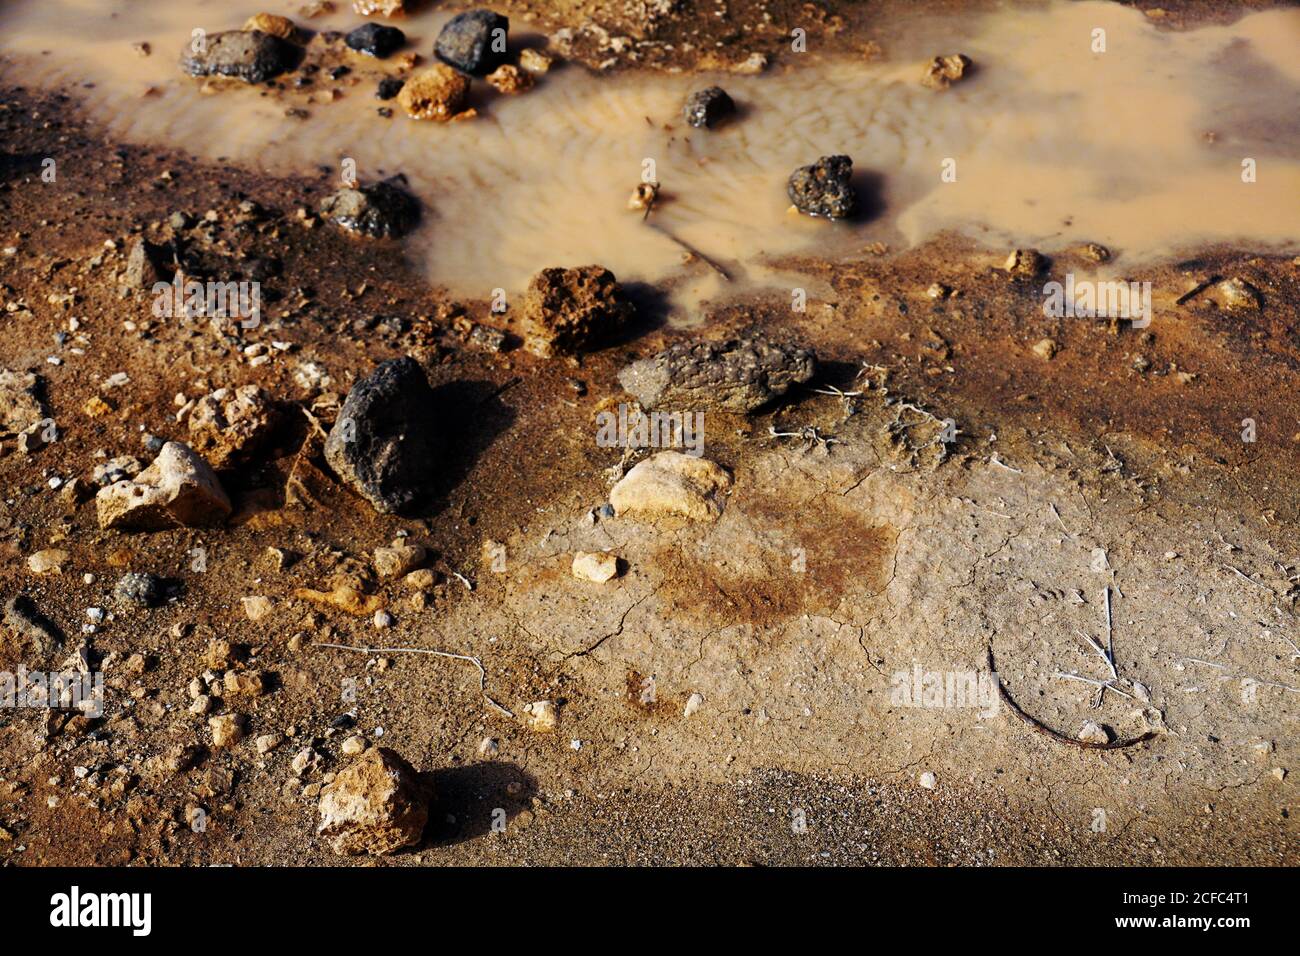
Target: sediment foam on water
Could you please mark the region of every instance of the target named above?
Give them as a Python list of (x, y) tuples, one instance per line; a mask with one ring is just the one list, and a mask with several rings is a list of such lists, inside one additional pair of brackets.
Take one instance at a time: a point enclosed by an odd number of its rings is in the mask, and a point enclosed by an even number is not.
[[(407, 248), (429, 280), (465, 297), (488, 298), (497, 287), (517, 294), (540, 267), (599, 262), (625, 280), (672, 285), (682, 317), (719, 288), (717, 276), (700, 263), (685, 264), (673, 234), (742, 278), (773, 277), (762, 263), (792, 253), (848, 254), (877, 239), (901, 249), (950, 229), (995, 247), (1034, 246), (1048, 252), (1089, 240), (1114, 249), (1113, 271), (1219, 242), (1263, 250), (1300, 251), (1300, 8), (1253, 13), (1230, 25), (1163, 31), (1138, 10), (1104, 2), (1052, 2), (942, 17), (916, 17), (885, 35), (884, 56), (875, 62), (804, 54), (763, 76), (648, 74), (593, 75), (577, 67), (554, 70), (531, 93), (489, 99), (477, 119), (445, 125), (377, 116), (372, 82), (347, 87), (339, 102), (310, 106), (307, 120), (284, 116), (285, 103), (257, 87), (204, 95), (176, 63), (193, 30), (237, 29), (256, 6), (198, 0), (48, 0), (9, 4), (0, 14), (0, 49), (14, 78), (29, 86), (70, 87), (114, 136), (288, 175), (353, 158), (362, 181), (402, 172), (429, 212)], [(784, 184), (792, 169), (834, 152), (851, 155), (871, 217), (856, 223), (816, 222), (790, 212)], [(715, 131), (693, 130), (680, 119), (687, 93), (713, 82), (725, 87), (740, 106), (740, 118)], [(956, 51), (972, 57), (975, 73), (942, 93), (920, 86), (921, 63), (931, 55)], [(648, 224), (625, 206), (649, 158), (664, 196)], [(403, 20), (410, 47), (427, 57), (445, 12)], [(339, 13), (302, 23), (312, 29), (349, 29), (363, 21), (340, 4)], [(941, 182), (944, 161), (955, 160), (956, 182)], [(1256, 182), (1242, 182), (1245, 159), (1255, 162)], [(1106, 33), (1106, 53), (1092, 51), (1097, 29)], [(154, 52), (143, 59), (131, 47), (146, 40)]]

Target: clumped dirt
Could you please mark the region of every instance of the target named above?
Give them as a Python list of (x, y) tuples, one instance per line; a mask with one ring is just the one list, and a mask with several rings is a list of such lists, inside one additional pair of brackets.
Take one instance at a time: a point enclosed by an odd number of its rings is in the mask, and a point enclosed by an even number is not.
[[(1043, 317), (1034, 289), (999, 268), (1007, 253), (947, 235), (910, 251), (868, 250), (846, 262), (784, 262), (823, 280), (804, 314), (760, 296), (717, 306), (701, 333), (664, 328), (646, 314), (621, 344), (570, 361), (478, 348), (470, 324), (522, 331), (484, 302), (455, 303), (410, 272), (397, 241), (357, 241), (314, 217), (333, 173), (287, 181), (104, 140), (71, 96), (22, 90), (10, 74), (0, 111), (3, 312), (0, 367), (39, 373), (59, 440), (30, 454), (0, 443), (0, 598), (26, 593), (66, 636), (55, 665), (80, 641), (90, 607), (112, 612), (87, 637), (107, 683), (105, 715), (51, 726), (40, 712), (0, 709), (0, 858), (11, 864), (363, 863), (334, 856), (315, 833), (319, 787), (348, 762), (341, 743), (354, 734), (395, 749), (433, 781), (439, 799), (421, 846), (380, 861), (392, 865), (559, 863), (900, 864), (1295, 864), (1297, 830), (1291, 813), (1300, 658), (1294, 617), (1300, 428), (1294, 416), (1300, 271), (1293, 259), (1234, 249), (1188, 250), (1185, 261), (1147, 267), (1157, 319), (1149, 329)], [(736, 482), (716, 524), (645, 524), (593, 515), (634, 458), (595, 445), (595, 412), (621, 400), (617, 370), (673, 341), (771, 327), (818, 352), (820, 378), (755, 416), (710, 415), (706, 455), (731, 470)], [(252, 464), (220, 474), (237, 510), (226, 528), (133, 534), (99, 531), (92, 501), (71, 483), (118, 454), (153, 459), (141, 437), (186, 438), (172, 397), (250, 384), (262, 386), (288, 414)], [(451, 442), (433, 507), (419, 518), (382, 517), (328, 474), (318, 447), (350, 385), (384, 359), (410, 354), (426, 368)], [(795, 17), (854, 49), (872, 39), (875, 5), (742, 2), (719, 22), (707, 4), (554, 3), (534, 12), (547, 31), (594, 22), (636, 41), (609, 66), (705, 67), (778, 51)], [(149, 315), (150, 292), (119, 289), (137, 236), (190, 249), (187, 271), (262, 281), (264, 324), (243, 333)], [(1002, 708), (910, 706), (897, 701), (898, 674), (979, 671), (992, 647), (1007, 691), (1028, 715), (1072, 737), (1086, 719), (1150, 740), (1123, 750), (1091, 753), (1039, 734)], [(218, 750), (188, 691), (222, 640), (232, 643), (230, 669), (265, 674), (267, 693), (217, 704), (249, 719), (244, 742)], [(391, 628), (293, 597), (342, 573), (356, 579), (396, 618)], [(401, 534), (430, 550), (431, 586), (375, 579), (369, 555)], [(178, 598), (155, 610), (124, 610), (110, 594), (124, 571), (152, 572), (176, 584)], [(604, 586), (572, 578), (572, 552), (607, 548), (623, 558), (623, 574)], [(1203, 281), (1239, 276), (1261, 291), (1262, 309), (1230, 311), (1213, 286), (1178, 302)], [(1123, 694), (1059, 676), (1110, 677), (1082, 635), (1112, 645)], [(557, 701), (558, 731), (538, 734), (520, 720), (526, 703)], [(575, 29), (574, 55), (598, 67), (613, 55), (600, 35)], [(46, 548), (70, 553), (62, 574), (33, 575), (27, 558)], [(435, 650), (480, 658), (484, 675), (463, 658), (325, 648), (325, 644)], [(1234, 9), (1168, 2), (1171, 27)], [(0, 667), (36, 666), (29, 649), (6, 630)], [(60, 155), (58, 187), (40, 181), (40, 157)], [(254, 623), (240, 600), (271, 597), (271, 615)], [(299, 776), (291, 762), (310, 746), (324, 765)], [(269, 733), (284, 741), (260, 754), (253, 740)], [(1242, 442), (1242, 418), (1257, 422), (1257, 440)], [(1048, 265), (1053, 277), (1075, 264), (1067, 254)], [(1057, 344), (1050, 360), (1033, 349), (1045, 337)]]

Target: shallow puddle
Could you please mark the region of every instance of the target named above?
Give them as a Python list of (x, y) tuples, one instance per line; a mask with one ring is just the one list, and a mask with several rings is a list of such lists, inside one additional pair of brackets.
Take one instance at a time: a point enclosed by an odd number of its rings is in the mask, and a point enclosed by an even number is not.
[[(879, 61), (792, 57), (793, 65), (761, 76), (594, 75), (575, 67), (555, 70), (527, 95), (483, 97), (478, 119), (446, 125), (422, 122), (377, 116), (373, 80), (316, 81), (343, 91), (337, 103), (310, 105), (308, 119), (286, 117), (286, 101), (257, 87), (201, 94), (201, 81), (182, 75), (176, 62), (193, 29), (234, 29), (260, 8), (218, 0), (28, 0), (0, 11), (0, 50), (13, 65), (10, 76), (31, 85), (74, 85), (94, 116), (127, 142), (154, 143), (282, 174), (355, 160), (362, 180), (403, 172), (429, 213), (408, 247), (429, 278), (462, 296), (488, 298), (499, 287), (514, 295), (540, 267), (601, 262), (625, 280), (671, 284), (683, 320), (722, 285), (706, 265), (682, 262), (682, 242), (694, 247), (741, 280), (782, 282), (763, 262), (789, 253), (847, 254), (879, 239), (899, 249), (952, 229), (1000, 248), (1028, 244), (1049, 251), (1091, 240), (1115, 251), (1112, 271), (1219, 241), (1300, 252), (1300, 9), (1275, 10), (1181, 33), (1161, 31), (1139, 11), (1097, 1), (1006, 6), (989, 12), (912, 18), (889, 27)], [(853, 156), (867, 214), (860, 222), (831, 224), (790, 213), (784, 185), (792, 169), (831, 152)], [(741, 117), (715, 132), (691, 130), (680, 119), (684, 94), (711, 82), (723, 84), (741, 107)], [(919, 85), (922, 61), (930, 55), (961, 51), (974, 59), (975, 74), (943, 93)], [(650, 159), (664, 196), (647, 223), (625, 203)], [(427, 13), (401, 22), (415, 51), (427, 55), (446, 13)], [(298, 24), (315, 29), (349, 29), (363, 21), (339, 3), (339, 13)], [(1256, 182), (1242, 182), (1245, 160), (1254, 160)], [(942, 182), (946, 159), (954, 161), (955, 182)], [(141, 58), (131, 47), (148, 41), (153, 55)], [(1094, 52), (1098, 29), (1105, 31), (1106, 52)]]

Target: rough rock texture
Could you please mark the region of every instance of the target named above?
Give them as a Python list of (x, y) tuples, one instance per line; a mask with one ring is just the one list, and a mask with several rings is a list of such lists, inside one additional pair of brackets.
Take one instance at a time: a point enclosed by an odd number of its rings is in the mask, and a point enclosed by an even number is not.
[(1004, 269), (1014, 278), (1032, 278), (1041, 272), (1047, 265), (1047, 260), (1035, 249), (1016, 249), (1011, 252), (1004, 264)]
[(502, 63), (505, 57), (509, 23), (508, 18), (487, 9), (476, 9), (459, 14), (451, 19), (443, 28), (436, 41), (434, 51), (438, 58), (458, 69), (471, 74), (486, 74)]
[(355, 51), (379, 58), (385, 58), (403, 46), (406, 41), (405, 32), (395, 27), (370, 22), (364, 24), (348, 33), (345, 38), (346, 45)]
[(571, 565), (571, 572), (575, 578), (591, 581), (597, 583), (604, 583), (618, 576), (618, 556), (608, 552), (584, 552), (576, 552)]
[(200, 454), (216, 469), (223, 469), (247, 460), (261, 448), (278, 420), (278, 412), (268, 393), (256, 385), (245, 385), (235, 390), (219, 389), (199, 399), (189, 414), (188, 423), (191, 447)]
[(399, 237), (411, 231), (419, 221), (420, 210), (418, 202), (397, 184), (398, 180), (390, 179), (359, 188), (343, 188), (325, 198), (320, 205), (321, 215), (350, 231), (377, 238)]
[(714, 86), (696, 91), (689, 95), (684, 106), (684, 118), (690, 126), (698, 128), (710, 128), (735, 113), (735, 103), (721, 87)]
[(413, 358), (405, 357), (386, 362), (352, 388), (325, 443), (325, 458), (335, 473), (363, 496), (381, 513), (400, 513), (408, 510), (426, 496), (435, 475), (440, 443), (433, 411), (434, 397), (422, 368)]
[(510, 64), (505, 64), (498, 67), (486, 77), (486, 82), (501, 94), (513, 95), (525, 92), (533, 87), (534, 81), (532, 74)]
[(186, 444), (168, 441), (163, 447), (156, 460), (133, 480), (122, 480), (101, 489), (95, 497), (100, 528), (126, 530), (162, 530), (181, 526), (194, 527), (218, 524), (231, 513), (231, 503), (210, 466)]
[(1239, 277), (1232, 277), (1217, 284), (1217, 289), (1223, 300), (1224, 306), (1231, 311), (1252, 310), (1260, 308), (1262, 299), (1258, 290), (1248, 282)]
[(373, 563), (377, 574), (383, 579), (391, 579), (404, 576), (417, 567), (426, 557), (426, 549), (420, 546), (396, 543), (389, 547), (376, 548), (373, 555)]
[(250, 83), (263, 83), (295, 68), (302, 57), (302, 51), (296, 46), (268, 33), (253, 31), (226, 31), (206, 36), (201, 49), (196, 50), (194, 41), (187, 43), (181, 55), (180, 66), (188, 73), (195, 76), (217, 75), (237, 78)]
[(952, 54), (950, 55), (936, 56), (927, 62), (921, 81), (923, 85), (936, 90), (943, 90), (948, 88), (952, 83), (962, 79), (971, 62), (969, 58), (962, 54)]
[(388, 17), (397, 16), (405, 13), (405, 5), (404, 0), (354, 0), (353, 8), (356, 13), (363, 16), (384, 16)]
[(0, 434), (22, 432), (44, 420), (48, 414), (41, 396), (41, 382), (36, 374), (0, 369)]
[(714, 462), (673, 451), (663, 451), (635, 466), (611, 491), (610, 502), (618, 516), (632, 514), (649, 519), (669, 515), (680, 515), (695, 521), (713, 521), (723, 512), (718, 495), (731, 487), (732, 479), (728, 471)]
[(6, 602), (3, 611), (3, 623), (7, 636), (16, 638), (20, 649), (25, 655), (29, 650), (39, 657), (44, 657), (58, 648), (64, 641), (63, 635), (57, 626), (43, 614), (29, 597), (20, 593)]
[(149, 608), (157, 607), (165, 602), (167, 595), (165, 582), (156, 575), (146, 573), (128, 572), (120, 578), (114, 588), (114, 598), (121, 604)]
[(856, 202), (856, 193), (851, 183), (852, 169), (852, 159), (844, 154), (821, 157), (816, 163), (796, 169), (788, 181), (788, 195), (798, 210), (807, 215), (832, 219), (846, 218), (853, 212)]
[(572, 353), (607, 340), (624, 326), (634, 313), (634, 308), (623, 294), (613, 273), (598, 264), (573, 268), (547, 268), (536, 274), (531, 282), (523, 307), (523, 325), (526, 348), (546, 358), (559, 353)]
[(762, 337), (754, 336), (717, 343), (680, 343), (649, 358), (636, 361), (623, 369), (618, 376), (620, 384), (647, 409), (662, 407), (674, 410), (718, 409), (747, 413), (786, 393), (792, 385), (808, 383), (817, 371), (814, 354), (806, 349), (774, 343)]
[(290, 42), (296, 42), (298, 37), (297, 29), (293, 21), (283, 16), (264, 12), (256, 14), (248, 19), (243, 26), (244, 31), (259, 31)]
[(397, 96), (398, 101), (409, 116), (415, 119), (447, 122), (464, 111), (471, 82), (463, 75), (445, 64), (439, 64), (408, 79)]
[(385, 855), (419, 843), (428, 818), (429, 804), (433, 796), (417, 777), (413, 768), (395, 752), (385, 748), (372, 747), (366, 751), (323, 788), (318, 807), (320, 818), (318, 833), (327, 839), (335, 853), (342, 855)]

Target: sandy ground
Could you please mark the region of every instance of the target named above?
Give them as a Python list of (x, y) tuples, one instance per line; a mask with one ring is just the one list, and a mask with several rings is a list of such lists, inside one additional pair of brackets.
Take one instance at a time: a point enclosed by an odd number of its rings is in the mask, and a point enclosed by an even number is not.
[[(847, 262), (798, 264), (822, 279), (804, 314), (762, 298), (719, 307), (702, 334), (658, 328), (647, 302), (637, 336), (574, 363), (479, 350), (458, 335), (447, 298), (408, 271), (397, 243), (360, 243), (305, 215), (331, 187), (328, 174), (285, 182), (103, 140), (71, 99), (18, 89), (9, 75), (0, 119), (4, 237), (0, 367), (39, 372), (60, 441), (29, 456), (5, 439), (0, 457), (0, 596), (25, 593), (72, 638), (124, 570), (149, 571), (181, 582), (181, 598), (155, 611), (115, 612), (90, 638), (105, 660), (108, 712), (46, 736), (43, 714), (0, 711), (0, 854), (9, 864), (343, 863), (313, 833), (321, 777), (347, 765), (339, 745), (352, 732), (395, 749), (431, 778), (439, 795), (424, 844), (378, 863), (1284, 864), (1298, 861), (1292, 802), (1299, 678), (1294, 614), (1297, 434), (1294, 399), (1300, 270), (1294, 260), (1220, 248), (1141, 271), (1153, 283), (1157, 319), (1147, 331), (1042, 317), (1033, 288), (999, 269), (1007, 253), (946, 236), (906, 253), (867, 250)], [(325, 474), (307, 504), (286, 500), (285, 486), (311, 422), (297, 411), (256, 466), (222, 475), (237, 504), (228, 528), (133, 534), (99, 531), (93, 504), (47, 486), (50, 477), (90, 476), (98, 450), (147, 458), (140, 433), (181, 438), (172, 396), (252, 383), (328, 422), (337, 396), (378, 362), (405, 353), (424, 363), (455, 441), (436, 509), (420, 520), (383, 517)], [(709, 414), (707, 454), (736, 476), (722, 519), (708, 526), (594, 520), (622, 454), (594, 445), (594, 413), (620, 400), (617, 369), (687, 334), (719, 337), (755, 325), (815, 348), (825, 385), (860, 394), (848, 399), (809, 390), (752, 417)], [(241, 342), (198, 325), (144, 320), (147, 293), (118, 292), (131, 236), (166, 239), (173, 211), (215, 214), (190, 237), (235, 272), (273, 257), (271, 321)], [(431, 549), (438, 582), (421, 610), (401, 583), (376, 590), (397, 620), (390, 630), (292, 598), (348, 557), (364, 560), (402, 529)], [(211, 750), (206, 717), (190, 714), (188, 689), (213, 638), (231, 640), (272, 680), (268, 694), (225, 704), (249, 717), (249, 739), (232, 751)], [(976, 672), (993, 652), (1006, 691), (1038, 729), (1006, 707), (902, 707), (890, 695), (897, 672)], [(473, 665), (449, 658), (325, 650), (319, 643), (432, 648), (482, 658), (487, 694), (513, 712), (542, 698), (561, 701), (558, 732), (538, 735), (484, 703)], [(628, 570), (604, 587), (570, 577), (572, 552), (612, 547)], [(1109, 676), (1080, 633), (1105, 642), (1107, 594), (1116, 667), (1131, 698), (1054, 675)], [(1088, 751), (1040, 732), (1048, 726), (1072, 738), (1087, 719), (1142, 742), (1110, 751)], [(1178, 304), (1202, 280), (1238, 276), (1261, 291), (1262, 309), (1231, 311), (1213, 286)], [(62, 575), (32, 575), (27, 556), (55, 546), (71, 553)], [(39, 180), (39, 156), (62, 155), (57, 202)], [(318, 362), (333, 381), (319, 391), (294, 379), (302, 362)], [(272, 616), (253, 624), (239, 605), (250, 594), (274, 599)], [(86, 339), (78, 356), (53, 338), (75, 316)], [(273, 339), (291, 346), (252, 366), (243, 345)], [(325, 766), (299, 779), (289, 763), (311, 744)], [(809, 427), (840, 442), (828, 447), (769, 435)], [(406, 316), (406, 331), (356, 330), (357, 319)], [(517, 331), (482, 302), (466, 302), (471, 319)], [(163, 757), (199, 745), (193, 767), (174, 773)], [(269, 546), (303, 555), (284, 571), (267, 564)], [(846, 5), (841, 34), (862, 39), (857, 5)], [(251, 741), (272, 731), (288, 739), (263, 756)], [(582, 4), (555, 4), (554, 24), (573, 22)], [(934, 443), (944, 418), (960, 428), (954, 445)], [(0, 663), (12, 669), (25, 658), (11, 639)], [(191, 807), (208, 815), (203, 833), (186, 825)], [(1242, 442), (1242, 418), (1258, 422), (1256, 442)], [(1058, 352), (1046, 360), (1032, 346), (1050, 336)], [(111, 407), (92, 416), (85, 406), (97, 394)], [(484, 542), (505, 546), (494, 567)]]

